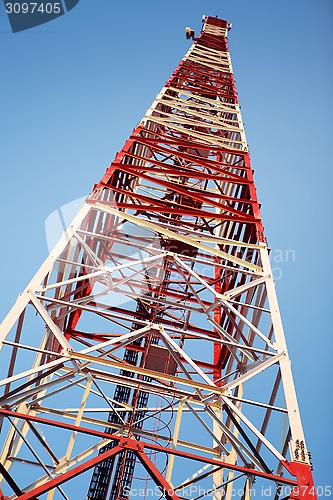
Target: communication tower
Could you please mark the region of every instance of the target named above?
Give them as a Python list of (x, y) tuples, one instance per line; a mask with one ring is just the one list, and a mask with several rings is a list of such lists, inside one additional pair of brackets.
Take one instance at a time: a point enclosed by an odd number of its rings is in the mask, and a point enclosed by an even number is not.
[(124, 500), (137, 497), (198, 500), (209, 496), (217, 500), (260, 498), (316, 499), (309, 455), (306, 447), (260, 212), (227, 42), (228, 22), (206, 16), (198, 38), (189, 27), (187, 35), (194, 43), (111, 164), (1, 325), (1, 466), (3, 498), (26, 500), (60, 498), (98, 500)]

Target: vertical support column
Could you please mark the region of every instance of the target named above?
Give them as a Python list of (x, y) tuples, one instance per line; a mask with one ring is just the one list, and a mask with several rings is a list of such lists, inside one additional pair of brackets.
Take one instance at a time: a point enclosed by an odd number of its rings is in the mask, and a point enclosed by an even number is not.
[[(295, 458), (296, 447), (295, 443), (297, 440), (305, 444), (305, 440), (300, 415), (293, 378), (291, 368), (290, 360), (288, 354), (283, 327), (276, 295), (275, 284), (273, 280), (272, 272), (268, 254), (267, 248), (261, 248), (260, 251), (264, 275), (267, 276), (266, 286), (267, 290), (267, 296), (271, 314), (271, 318), (274, 330), (276, 349), (278, 353), (284, 353), (284, 356), (280, 358), (279, 362), (281, 371), (281, 377), (283, 385), (286, 404), (290, 421), (292, 440), (291, 450), (292, 458)], [(309, 459), (305, 448), (304, 456), (302, 461), (309, 464)]]
[[(183, 409), (185, 403), (181, 400), (178, 406), (177, 415), (174, 428), (173, 430), (172, 449), (176, 449), (179, 434), (181, 421), (182, 417)], [(170, 455), (169, 460), (166, 476), (166, 481), (171, 484), (171, 480), (173, 469), (175, 459), (175, 455)]]

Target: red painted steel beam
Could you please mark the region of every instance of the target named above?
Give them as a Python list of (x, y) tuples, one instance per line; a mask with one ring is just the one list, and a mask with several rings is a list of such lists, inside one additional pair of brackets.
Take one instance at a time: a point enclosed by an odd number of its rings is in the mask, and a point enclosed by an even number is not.
[[(204, 159), (197, 156), (192, 156), (183, 151), (179, 152), (162, 146), (162, 144), (169, 144), (169, 142), (161, 140), (158, 143), (158, 147), (153, 146), (150, 141), (140, 141), (138, 137), (137, 143), (142, 144), (149, 147), (153, 153), (159, 154), (164, 159), (156, 160), (150, 158), (144, 167), (138, 165), (138, 170), (147, 171), (154, 169), (149, 165), (159, 166), (157, 170), (160, 173), (166, 173), (175, 172), (186, 175), (187, 174), (192, 177), (194, 171), (196, 176), (200, 174), (203, 178), (212, 179), (216, 179), (216, 175), (209, 174), (206, 170), (215, 170), (220, 173), (222, 178), (227, 177), (243, 183), (255, 182), (253, 180), (249, 181), (246, 177), (241, 176), (233, 172), (227, 171), (226, 168), (231, 168), (231, 164), (206, 158)], [(167, 160), (170, 160), (170, 154), (174, 152), (178, 155), (176, 157), (187, 161), (189, 165), (183, 165), (168, 163)], [(142, 160), (144, 157), (134, 153), (128, 152), (126, 156), (138, 160)], [(237, 168), (243, 170), (251, 170), (250, 165), (238, 165)], [(197, 169), (193, 170), (193, 166), (197, 167), (201, 167), (205, 169), (205, 171)], [(248, 154), (244, 153), (243, 152), (243, 161)], [(117, 166), (121, 166), (123, 164), (118, 162)], [(114, 161), (112, 165), (116, 164)]]
[(124, 449), (130, 450), (134, 452), (137, 456), (146, 470), (154, 481), (161, 489), (161, 495), (163, 491), (163, 493), (168, 500), (180, 500), (179, 498), (169, 483), (168, 483), (160, 472), (149, 458), (144, 451), (144, 444), (136, 440), (123, 438), (120, 442), (120, 446)]
[[(111, 311), (117, 314), (118, 313), (129, 317), (128, 321), (132, 321), (133, 318), (145, 320), (146, 318), (144, 314), (139, 312), (126, 309), (114, 306), (106, 307), (108, 306), (103, 305), (106, 313)], [(206, 335), (212, 338), (221, 338), (218, 334), (210, 330), (189, 323), (187, 327), (187, 334), (189, 337), (194, 333), (198, 333)], [(88, 332), (85, 332), (75, 329), (71, 330), (68, 330), (68, 333), (75, 335), (89, 336), (92, 335)], [(168, 317), (159, 319), (161, 324), (169, 326)], [(109, 339), (109, 335), (97, 334), (96, 337), (97, 338), (106, 340)], [(182, 328), (181, 324), (177, 323), (177, 318), (172, 317), (174, 327)], [(92, 301), (88, 304), (95, 307), (100, 307), (100, 304), (94, 301)], [(118, 332), (111, 335), (114, 336), (119, 336)]]
[(136, 454), (144, 467), (153, 479), (157, 485), (161, 487), (163, 494), (168, 500), (180, 500), (180, 499), (170, 485), (156, 467), (153, 463), (143, 451), (137, 450)]
[[(137, 196), (133, 194), (131, 198), (138, 200), (143, 200), (150, 204), (144, 204), (124, 202), (117, 202), (116, 207), (114, 202), (99, 201), (100, 203), (106, 206), (111, 206), (112, 208), (137, 210), (135, 211), (139, 212), (154, 211), (160, 215), (164, 213), (170, 213), (176, 215), (189, 215), (194, 217), (207, 219), (226, 220), (243, 223), (250, 223), (254, 224), (259, 221), (252, 216), (248, 215), (227, 205), (224, 205), (223, 213), (211, 211), (203, 210), (200, 208), (189, 206), (187, 210), (180, 205), (178, 209), (175, 202), (173, 206), (169, 206), (165, 203), (159, 203), (159, 201), (151, 198), (150, 200), (143, 196)], [(88, 199), (86, 203), (93, 205), (99, 200)], [(234, 200), (236, 201), (251, 204), (250, 200)], [(118, 188), (112, 188), (116, 192), (122, 193), (123, 190), (119, 190)], [(235, 215), (230, 215), (226, 212), (232, 212)], [(196, 197), (189, 193), (194, 200)], [(215, 206), (215, 202), (210, 204)], [(207, 197), (207, 202), (209, 201)]]
[(286, 462), (282, 464), (288, 470), (290, 474), (296, 476), (298, 485), (293, 488), (290, 494), (290, 499), (296, 500), (300, 499), (303, 500), (313, 500), (317, 498), (317, 494), (312, 475), (311, 466), (305, 463), (297, 462)]
[[(173, 203), (167, 200), (163, 200), (144, 195), (140, 195), (136, 192), (130, 193), (126, 190), (115, 186), (112, 189), (117, 192), (128, 195), (132, 198), (158, 204), (164, 208), (166, 204), (171, 206)], [(219, 193), (205, 192), (205, 196), (207, 196), (206, 202), (209, 203), (209, 198), (216, 198), (231, 202), (246, 203), (253, 205), (256, 201), (249, 198), (241, 198)], [(155, 172), (164, 173), (177, 173), (178, 176), (197, 179), (197, 171), (192, 169), (192, 172), (181, 172), (180, 170), (174, 169), (168, 172), (162, 169), (156, 169)], [(187, 191), (193, 193), (202, 193), (202, 190), (187, 185)], [(168, 187), (174, 191), (182, 194), (174, 184), (170, 182)], [(153, 178), (155, 183), (156, 176), (147, 175), (146, 178)], [(229, 183), (233, 183), (228, 179), (221, 177), (222, 182), (228, 180)], [(200, 177), (208, 180), (209, 178), (206, 174)], [(216, 180), (216, 176), (211, 175), (210, 178)], [(237, 185), (242, 184), (243, 183), (239, 182), (232, 182)], [(139, 178), (144, 176), (138, 174), (135, 176)], [(145, 168), (144, 172), (150, 171), (149, 169)], [(240, 178), (245, 180), (245, 178)]]
[(123, 451), (123, 447), (118, 445), (113, 448), (107, 451), (102, 453), (91, 459), (72, 469), (71, 470), (61, 474), (55, 478), (49, 479), (43, 484), (27, 492), (17, 496), (21, 500), (34, 500), (37, 496), (47, 492), (88, 470), (104, 460), (108, 459), (114, 456)]
[[(187, 196), (190, 192), (192, 198), (203, 203), (208, 203), (209, 193), (202, 194), (202, 191), (199, 190), (189, 189), (189, 185), (182, 189), (181, 185), (176, 186), (172, 183), (155, 177), (153, 179), (154, 183), (167, 189), (171, 189), (179, 193)], [(250, 220), (255, 221), (254, 218), (239, 211), (229, 206), (227, 206), (210, 199), (209, 204), (224, 211), (225, 211), (237, 214), (238, 216), (250, 221)], [(135, 172), (135, 176), (146, 180), (151, 181), (152, 177), (141, 172), (136, 168)], [(121, 170), (130, 174), (133, 173), (133, 166), (124, 164), (121, 165)], [(127, 191), (127, 195), (131, 195), (134, 199), (137, 194)], [(252, 201), (249, 199), (244, 200), (249, 203)], [(242, 201), (241, 199), (237, 199), (237, 201)]]
[[(298, 482), (292, 479), (267, 473), (247, 467), (232, 464), (215, 459), (211, 459), (203, 456), (190, 453), (175, 449), (168, 448), (150, 443), (141, 443), (144, 449), (158, 451), (207, 464), (214, 465), (250, 475), (255, 476), (274, 481), (280, 484), (286, 484), (298, 487)], [(115, 440), (119, 442), (125, 439), (118, 435), (77, 426), (56, 421), (52, 421), (41, 417), (23, 414), (0, 408), (0, 414), (13, 417), (20, 418), (24, 420), (37, 422), (43, 424), (61, 428), (101, 438), (105, 438)], [(126, 439), (127, 447), (131, 447), (130, 449), (137, 449), (137, 440)], [(290, 466), (288, 462), (281, 462), (284, 467)], [(293, 474), (293, 468), (292, 467), (287, 471)], [(21, 499), (24, 500), (28, 500), (29, 496), (27, 499)], [(93, 466), (89, 466), (88, 469)]]
[(2, 490), (0, 490), (0, 500), (10, 500), (10, 498), (6, 496), (4, 496), (4, 493), (3, 495)]

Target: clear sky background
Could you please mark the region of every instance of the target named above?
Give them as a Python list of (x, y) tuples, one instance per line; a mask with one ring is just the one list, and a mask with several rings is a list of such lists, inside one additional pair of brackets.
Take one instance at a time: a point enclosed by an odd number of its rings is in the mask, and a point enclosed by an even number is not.
[(276, 272), (278, 293), (308, 447), (313, 455), (314, 475), (317, 486), (332, 485), (332, 270), (330, 246), (332, 242), (332, 111), (333, 3), (329, 0), (228, 0), (122, 0), (82, 0), (71, 12), (43, 26), (13, 35), (1, 2), (0, 11), (1, 73), (0, 86), (1, 233), (0, 266), (1, 291), (0, 314), (2, 318), (48, 254), (44, 225), (49, 214), (63, 205), (90, 192), (183, 56), (191, 43), (185, 39), (185, 25), (200, 32), (202, 15), (217, 15), (234, 24), (228, 38), (245, 126), (267, 237), (272, 250), (272, 265)]

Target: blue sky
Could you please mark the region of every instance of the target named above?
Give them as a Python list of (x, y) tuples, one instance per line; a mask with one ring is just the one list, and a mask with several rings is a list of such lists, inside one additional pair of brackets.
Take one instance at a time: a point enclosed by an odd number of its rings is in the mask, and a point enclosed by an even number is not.
[(330, 0), (256, 1), (191, 0), (143, 1), (80, 0), (79, 4), (69, 13), (43, 26), (13, 35), (2, 2), (0, 8), (1, 72), (1, 143), (0, 160), (2, 237), (0, 251), (2, 293), (0, 317), (4, 316), (48, 253), (44, 225), (49, 214), (66, 203), (89, 193), (185, 53), (190, 45), (184, 35), (187, 24), (199, 32), (202, 14), (217, 15), (233, 23), (229, 42), (236, 80), (267, 237), (273, 252), (273, 268), (277, 269), (277, 287), (308, 446), (313, 456), (316, 485), (331, 485), (330, 420), (332, 371), (331, 366), (330, 301), (332, 277), (329, 248), (331, 242), (332, 194), (332, 85), (333, 5)]

